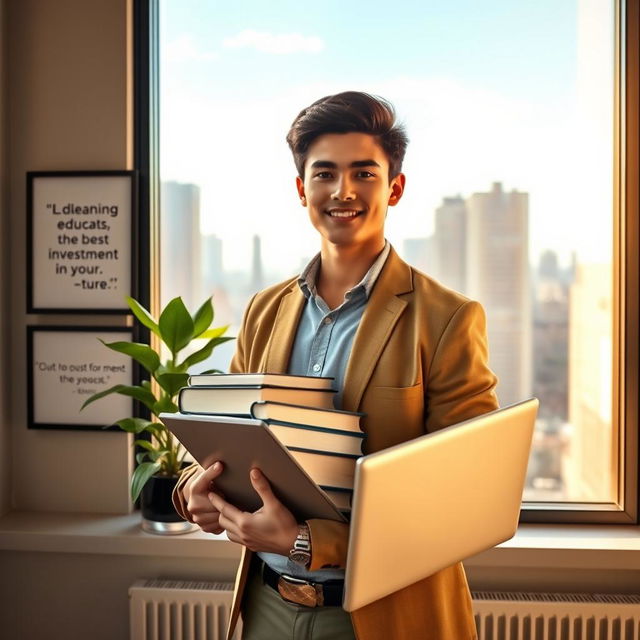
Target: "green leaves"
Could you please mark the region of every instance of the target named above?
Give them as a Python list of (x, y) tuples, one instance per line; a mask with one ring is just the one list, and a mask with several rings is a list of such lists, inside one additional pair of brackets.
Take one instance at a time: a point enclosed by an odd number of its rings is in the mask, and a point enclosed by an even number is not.
[[(234, 338), (224, 336), (229, 326), (210, 328), (214, 318), (214, 310), (211, 297), (207, 299), (192, 316), (180, 297), (176, 297), (165, 306), (158, 320), (143, 306), (133, 298), (127, 296), (126, 301), (136, 319), (161, 340), (171, 353), (171, 357), (163, 363), (159, 353), (148, 344), (124, 341), (108, 343), (102, 341), (109, 349), (127, 356), (139, 363), (157, 384), (152, 387), (151, 380), (142, 380), (139, 385), (118, 384), (92, 395), (83, 403), (83, 409), (95, 401), (115, 393), (133, 398), (142, 403), (155, 417), (163, 412), (176, 413), (179, 409), (175, 401), (179, 390), (188, 384), (188, 371), (190, 367), (209, 358), (214, 348)], [(123, 431), (139, 436), (144, 433), (152, 434), (151, 442), (138, 436), (134, 444), (142, 449), (136, 455), (138, 465), (133, 474), (131, 484), (131, 493), (133, 500), (137, 499), (144, 485), (153, 474), (160, 473), (170, 476), (179, 474), (185, 453), (178, 442), (161, 422), (135, 417), (126, 417), (116, 423)], [(207, 341), (179, 363), (177, 357), (180, 351), (188, 347), (196, 339)]]
[(153, 374), (161, 364), (159, 356), (150, 346), (139, 343), (127, 342), (119, 342), (107, 343), (101, 340), (105, 346), (115, 351), (128, 355), (138, 362), (149, 372)]
[(134, 299), (128, 296), (126, 298), (127, 303), (135, 316), (141, 323), (141, 324), (149, 329), (158, 336), (160, 336), (159, 327), (149, 312), (139, 303)]
[[(186, 358), (181, 366), (186, 369), (191, 366), (208, 358), (211, 354), (214, 348), (218, 345), (233, 339), (232, 337), (215, 337), (208, 341), (206, 345)], [(226, 326), (220, 329), (226, 330)]]
[(154, 422), (140, 418), (125, 418), (116, 422), (121, 429), (127, 432), (138, 435), (144, 431), (156, 434), (161, 430), (165, 428), (163, 424), (158, 422)]
[(106, 390), (94, 394), (87, 399), (82, 405), (81, 410), (93, 402), (108, 395), (115, 393), (132, 397), (138, 400), (151, 410), (153, 406), (156, 402), (156, 398), (150, 390), (141, 386), (134, 386), (118, 384)]
[(131, 496), (133, 501), (137, 500), (144, 486), (149, 479), (150, 478), (161, 469), (161, 464), (158, 460), (154, 462), (143, 462), (136, 467), (132, 476), (131, 483)]
[[(223, 335), (229, 327), (229, 325), (227, 325), (220, 327), (206, 330), (198, 337), (202, 338), (209, 339), (217, 338)], [(233, 338), (226, 338), (229, 339), (235, 339)]]
[(181, 388), (187, 385), (189, 375), (186, 373), (167, 373), (162, 375), (159, 375), (155, 378), (163, 390), (171, 397), (175, 396)]
[(208, 298), (203, 304), (196, 313), (193, 318), (194, 329), (193, 330), (193, 338), (199, 337), (203, 332), (207, 330), (213, 321), (214, 316), (213, 307), (211, 302), (211, 298)]
[(194, 332), (194, 322), (186, 308), (181, 298), (177, 297), (170, 301), (160, 315), (159, 324), (160, 335), (172, 354), (173, 358), (182, 349), (189, 344), (193, 338)]

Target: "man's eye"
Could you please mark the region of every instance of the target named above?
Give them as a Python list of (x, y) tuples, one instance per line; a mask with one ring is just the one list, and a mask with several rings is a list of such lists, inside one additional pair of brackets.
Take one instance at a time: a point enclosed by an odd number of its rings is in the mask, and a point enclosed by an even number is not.
[(331, 173), (327, 171), (322, 171), (315, 174), (315, 177), (323, 179), (326, 179), (331, 177)]
[(361, 171), (356, 175), (361, 178), (369, 178), (374, 177), (376, 176), (372, 173), (368, 171)]

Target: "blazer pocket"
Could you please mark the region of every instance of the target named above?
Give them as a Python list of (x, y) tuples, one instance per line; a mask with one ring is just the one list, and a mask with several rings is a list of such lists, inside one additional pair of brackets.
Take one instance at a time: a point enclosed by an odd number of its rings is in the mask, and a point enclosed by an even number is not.
[(424, 386), (420, 383), (409, 387), (389, 387), (383, 386), (371, 387), (367, 405), (361, 409), (369, 414), (367, 422), (371, 448), (368, 451), (377, 450), (400, 443), (424, 434)]
[(420, 383), (407, 387), (401, 387), (379, 386), (372, 387), (372, 392), (376, 398), (394, 400), (401, 401), (405, 399), (411, 400), (422, 395), (423, 389), (423, 385)]

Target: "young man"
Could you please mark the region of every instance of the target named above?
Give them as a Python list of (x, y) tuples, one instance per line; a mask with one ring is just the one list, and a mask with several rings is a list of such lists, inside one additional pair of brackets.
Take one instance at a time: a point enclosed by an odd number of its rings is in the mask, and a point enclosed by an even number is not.
[[(345, 92), (319, 100), (299, 114), (287, 135), (298, 173), (296, 183), (298, 195), (320, 237), (320, 251), (300, 276), (257, 293), (247, 306), (231, 372), (266, 372), (335, 376), (338, 408), (367, 413), (361, 424), (367, 435), (365, 453), (377, 451), (497, 408), (495, 377), (488, 368), (484, 313), (480, 305), (446, 288), (404, 263), (385, 240), (384, 225), (388, 207), (400, 202), (406, 181), (400, 169), (408, 140), (389, 103), (365, 93)], [(267, 479), (254, 469), (251, 482), (265, 505), (255, 513), (243, 513), (211, 490), (223, 469), (224, 461), (204, 470), (195, 465), (184, 473), (173, 497), (178, 511), (210, 533), (227, 532), (229, 539), (244, 546), (237, 582), (229, 634), (230, 638), (241, 606), (246, 640), (275, 640), (279, 638), (395, 640), (470, 640), (476, 637), (468, 585), (460, 562), (351, 614), (342, 611), (341, 601), (348, 536), (347, 524), (321, 520), (298, 523), (272, 493)], [(389, 527), (394, 527), (393, 505), (389, 507)], [(438, 553), (433, 549), (416, 549), (415, 553)], [(280, 577), (284, 574), (300, 579), (297, 583)], [(397, 544), (403, 545), (402, 531), (397, 532)]]

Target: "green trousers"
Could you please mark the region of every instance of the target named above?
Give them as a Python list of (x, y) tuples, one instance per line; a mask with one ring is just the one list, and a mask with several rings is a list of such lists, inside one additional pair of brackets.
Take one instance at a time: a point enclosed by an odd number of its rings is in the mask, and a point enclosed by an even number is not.
[(259, 563), (253, 562), (243, 599), (242, 610), (243, 625), (242, 640), (355, 640), (350, 615), (339, 606), (310, 608), (293, 604), (283, 600), (275, 590), (263, 583)]

